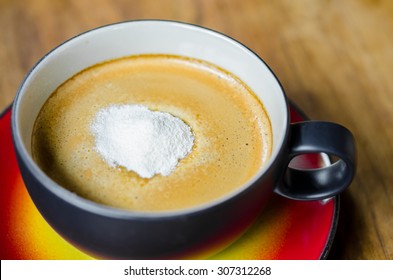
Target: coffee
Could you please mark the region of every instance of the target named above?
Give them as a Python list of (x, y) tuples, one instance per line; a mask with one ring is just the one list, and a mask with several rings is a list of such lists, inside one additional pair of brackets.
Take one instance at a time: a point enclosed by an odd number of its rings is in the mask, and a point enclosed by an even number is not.
[[(188, 208), (210, 202), (223, 196), (236, 189), (252, 178), (270, 156), (272, 145), (272, 132), (269, 119), (260, 101), (246, 85), (236, 77), (222, 69), (206, 62), (177, 56), (163, 55), (142, 55), (118, 59), (95, 65), (75, 75), (60, 86), (49, 98), (41, 109), (34, 126), (32, 138), (32, 150), (33, 158), (45, 173), (60, 185), (81, 196), (96, 202), (119, 208), (141, 211), (162, 211)], [(157, 175), (149, 179), (142, 178), (135, 173), (120, 166), (115, 168), (107, 164), (95, 149), (95, 140), (91, 130), (91, 124), (100, 109), (116, 104), (137, 104), (145, 106), (154, 111), (166, 112), (181, 119), (190, 126), (195, 137), (192, 151), (180, 161), (174, 171), (167, 176)]]

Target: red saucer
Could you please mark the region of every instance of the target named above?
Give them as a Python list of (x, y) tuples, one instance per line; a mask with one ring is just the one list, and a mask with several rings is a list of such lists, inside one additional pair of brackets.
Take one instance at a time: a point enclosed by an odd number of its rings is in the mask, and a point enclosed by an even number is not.
[[(339, 197), (323, 201), (303, 202), (286, 199), (275, 195), (263, 213), (254, 224), (240, 239), (223, 251), (212, 257), (212, 259), (323, 259), (327, 257), (336, 231), (339, 212)], [(12, 142), (10, 123), (11, 108), (9, 107), (0, 116), (0, 233), (0, 259), (91, 259), (91, 257), (75, 248), (56, 233), (45, 221), (36, 209), (27, 192), (21, 177), (17, 164)], [(315, 168), (323, 165), (323, 158), (318, 155), (306, 155), (297, 158), (292, 164), (298, 167)], [(291, 121), (296, 122), (304, 120), (304, 115), (291, 104)]]

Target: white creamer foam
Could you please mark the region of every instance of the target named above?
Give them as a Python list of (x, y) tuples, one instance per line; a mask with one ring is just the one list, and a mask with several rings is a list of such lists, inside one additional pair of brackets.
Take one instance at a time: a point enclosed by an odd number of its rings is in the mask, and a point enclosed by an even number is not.
[(168, 176), (176, 167), (179, 161), (191, 152), (194, 142), (194, 136), (189, 126), (180, 119), (168, 113), (157, 111), (151, 111), (147, 107), (139, 105), (111, 105), (100, 110), (96, 115), (91, 125), (91, 130), (95, 138), (95, 149), (109, 165), (113, 167), (121, 166), (130, 171), (135, 171), (141, 178), (151, 178), (157, 174)]

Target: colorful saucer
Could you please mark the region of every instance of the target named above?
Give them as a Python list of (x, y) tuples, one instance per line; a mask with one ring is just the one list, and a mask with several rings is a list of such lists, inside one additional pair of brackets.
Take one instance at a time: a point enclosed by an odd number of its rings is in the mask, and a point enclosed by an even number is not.
[[(238, 240), (223, 251), (212, 257), (212, 259), (243, 259), (247, 260), (270, 259), (324, 259), (328, 255), (336, 230), (339, 212), (339, 197), (327, 200), (307, 202), (290, 200), (275, 195), (265, 210), (248, 231)], [(93, 258), (75, 248), (56, 233), (46, 222), (35, 207), (27, 192), (21, 177), (17, 164), (12, 142), (10, 122), (11, 106), (0, 115), (0, 255), (0, 259), (91, 259)], [(314, 168), (323, 166), (323, 158), (319, 155), (303, 155), (290, 163), (297, 167)], [(296, 122), (304, 120), (304, 116), (295, 106), (291, 105), (291, 121)]]

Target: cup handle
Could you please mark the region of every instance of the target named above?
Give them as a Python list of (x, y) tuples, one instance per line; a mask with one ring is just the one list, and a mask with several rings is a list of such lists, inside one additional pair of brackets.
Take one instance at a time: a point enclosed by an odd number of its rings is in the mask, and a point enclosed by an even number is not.
[[(286, 170), (274, 192), (282, 196), (297, 200), (319, 200), (335, 196), (347, 188), (351, 182), (354, 176), (356, 167), (356, 156), (355, 141), (353, 136), (349, 130), (339, 124), (319, 121), (307, 121), (296, 123), (290, 125), (290, 137), (288, 145), (288, 158)], [(339, 160), (328, 166), (315, 169), (296, 169), (288, 166), (289, 162), (296, 156), (309, 153), (325, 153), (331, 156), (337, 156)]]

